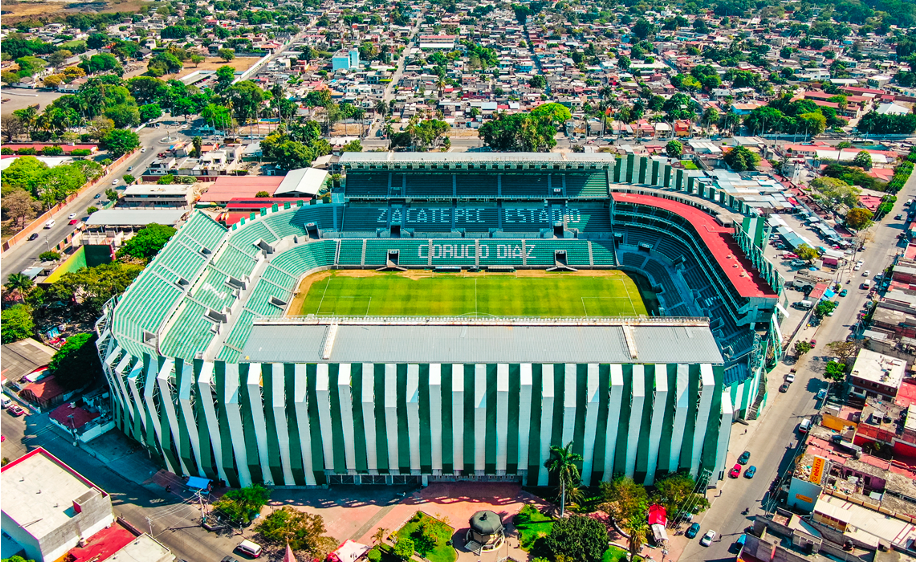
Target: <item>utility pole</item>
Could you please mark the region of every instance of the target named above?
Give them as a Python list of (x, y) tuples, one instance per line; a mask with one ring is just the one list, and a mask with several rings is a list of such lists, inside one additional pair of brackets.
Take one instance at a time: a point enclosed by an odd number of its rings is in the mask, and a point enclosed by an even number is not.
[(153, 531), (152, 522), (150, 518), (151, 517), (146, 517), (149, 527), (150, 536), (153, 537)]

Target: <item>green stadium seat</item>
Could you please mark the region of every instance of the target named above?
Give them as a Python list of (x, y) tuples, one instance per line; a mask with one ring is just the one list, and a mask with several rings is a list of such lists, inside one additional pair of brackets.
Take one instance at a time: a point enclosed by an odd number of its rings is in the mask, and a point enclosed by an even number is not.
[(613, 242), (609, 240), (593, 240), (591, 243), (593, 262), (593, 266), (607, 267), (616, 265)]

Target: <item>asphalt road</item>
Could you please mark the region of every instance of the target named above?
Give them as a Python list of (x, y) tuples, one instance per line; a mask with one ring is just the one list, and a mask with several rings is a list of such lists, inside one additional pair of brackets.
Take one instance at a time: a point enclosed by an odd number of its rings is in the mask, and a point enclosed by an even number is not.
[[(40, 446), (79, 472), (110, 494), (115, 514), (122, 517), (138, 529), (149, 532), (179, 558), (193, 562), (217, 562), (230, 553), (243, 537), (218, 535), (199, 526), (200, 514), (193, 497), (183, 497), (176, 493), (167, 493), (160, 487), (154, 484), (140, 485), (72, 444), (59, 429), (51, 427), (46, 414), (14, 418), (3, 409), (0, 419), (5, 440), (2, 445), (2, 456), (12, 460)], [(130, 466), (133, 472), (147, 473), (156, 468), (141, 455), (135, 454)], [(246, 538), (250, 538), (251, 531), (245, 531)]]
[[(822, 376), (824, 364), (833, 358), (825, 348), (827, 343), (846, 339), (866, 301), (867, 291), (861, 289), (862, 271), (869, 270), (872, 278), (892, 263), (895, 254), (905, 246), (898, 243), (897, 236), (903, 229), (902, 222), (891, 219), (895, 214), (904, 212), (903, 203), (916, 192), (916, 174), (913, 174), (900, 192), (893, 212), (873, 227), (873, 239), (866, 244), (866, 251), (856, 257), (865, 261), (862, 270), (857, 272), (848, 268), (840, 272), (840, 281), (849, 291), (848, 296), (840, 299), (835, 313), (816, 328), (803, 328), (795, 339), (816, 339), (818, 345), (795, 364), (791, 360), (778, 366), (769, 375), (769, 394), (768, 403), (759, 419), (750, 422), (745, 435), (741, 425), (733, 425), (732, 442), (726, 466), (731, 468), (745, 449), (751, 452), (750, 464), (758, 467), (755, 478), (726, 479), (706, 495), (712, 504), (709, 510), (694, 519), (701, 524), (700, 534), (687, 545), (680, 559), (684, 561), (706, 560), (711, 561), (734, 559), (736, 550), (730, 549), (746, 527), (752, 524), (754, 516), (773, 506), (767, 494), (771, 482), (786, 474), (797, 451), (798, 437), (797, 426), (802, 418), (813, 414), (824, 405), (814, 399), (817, 391), (828, 386)], [(797, 368), (796, 380), (787, 393), (779, 393), (777, 388), (791, 367)], [(715, 530), (722, 538), (707, 548), (699, 545), (699, 538), (709, 529)], [(790, 302), (801, 300), (802, 294), (791, 289), (788, 294)], [(783, 326), (783, 334), (791, 334), (790, 327)], [(751, 508), (748, 515), (741, 514), (745, 508)], [(784, 274), (789, 280), (793, 276)]]
[[(141, 146), (147, 149), (145, 153), (138, 151), (119, 166), (111, 170), (94, 189), (88, 190), (60, 211), (54, 216), (55, 224), (52, 228), (38, 230), (39, 238), (33, 241), (23, 241), (4, 253), (0, 259), (3, 284), (10, 274), (21, 272), (37, 261), (39, 254), (55, 246), (74, 230), (74, 226), (69, 224), (68, 214), (75, 213), (81, 221), (87, 216), (86, 209), (104, 199), (106, 189), (113, 188), (112, 180), (119, 179), (118, 185), (124, 187), (122, 177), (129, 173), (137, 178), (166, 146), (159, 141), (168, 134), (165, 129), (145, 128), (139, 132)], [(126, 171), (130, 166), (134, 167), (131, 172)], [(100, 193), (99, 199), (94, 197)]]

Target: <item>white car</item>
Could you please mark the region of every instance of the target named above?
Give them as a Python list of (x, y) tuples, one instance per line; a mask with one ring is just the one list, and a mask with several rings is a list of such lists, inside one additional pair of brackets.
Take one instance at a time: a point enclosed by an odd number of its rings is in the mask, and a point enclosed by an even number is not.
[(118, 179), (114, 179), (113, 181), (112, 179), (112, 185), (118, 185), (119, 181)]
[(712, 543), (716, 536), (716, 532), (712, 530), (708, 530), (700, 540), (700, 545), (708, 547)]
[(856, 264), (853, 269), (855, 270), (853, 271), (857, 271), (861, 270), (862, 266), (861, 264)]
[(68, 215), (68, 219), (71, 220), (75, 219), (78, 216), (74, 213), (72, 213)]
[(856, 265), (858, 266), (862, 266), (864, 263), (864, 261), (860, 259), (861, 260), (857, 260)]
[(866, 277), (870, 276), (870, 272), (869, 270), (865, 270), (862, 274), (863, 277)]
[(141, 148), (141, 153), (145, 153), (147, 149), (144, 147), (145, 148)]

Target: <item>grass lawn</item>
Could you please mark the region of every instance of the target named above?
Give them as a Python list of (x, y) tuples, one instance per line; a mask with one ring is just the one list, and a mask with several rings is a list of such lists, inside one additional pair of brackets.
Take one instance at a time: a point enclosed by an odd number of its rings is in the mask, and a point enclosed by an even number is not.
[(640, 288), (632, 277), (620, 271), (591, 271), (571, 273), (523, 272), (508, 274), (471, 273), (465, 274), (436, 274), (420, 271), (401, 273), (371, 273), (347, 270), (321, 274), (321, 278), (302, 281), (309, 286), (301, 311), (302, 315), (315, 314), (321, 316), (456, 316), (479, 317), (605, 317), (647, 315), (647, 300), (650, 308), (657, 307), (657, 298), (640, 278)]
[(425, 523), (433, 520), (433, 518), (418, 511), (414, 517), (403, 526), (395, 534), (399, 539), (404, 538), (409, 538), (414, 541), (417, 554), (431, 562), (454, 562), (457, 558), (457, 553), (453, 547), (446, 543), (454, 533), (454, 529), (446, 525), (449, 532), (448, 538), (440, 537), (430, 549), (424, 545), (422, 528)]
[[(627, 558), (628, 552), (617, 547), (612, 546), (603, 554), (601, 562), (616, 562), (621, 561), (626, 562)], [(644, 558), (637, 556), (633, 558), (635, 562), (641, 562)]]
[(688, 160), (682, 160), (681, 163), (684, 169), (687, 170), (697, 170), (699, 169), (696, 164), (692, 161)]
[(525, 506), (519, 514), (514, 518), (513, 522), (520, 535), (520, 545), (522, 549), (528, 551), (534, 544), (537, 539), (543, 536), (547, 536), (552, 531), (553, 523), (553, 518), (540, 512), (531, 506)]

